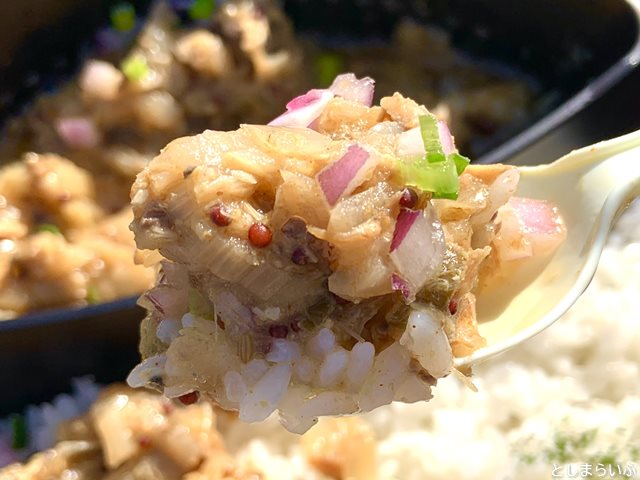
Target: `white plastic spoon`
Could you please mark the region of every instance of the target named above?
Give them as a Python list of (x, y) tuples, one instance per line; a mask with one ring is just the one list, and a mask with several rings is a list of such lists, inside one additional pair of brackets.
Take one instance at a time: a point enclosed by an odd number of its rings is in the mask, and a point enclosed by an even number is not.
[(533, 167), (521, 167), (521, 177), (516, 195), (550, 200), (558, 206), (567, 226), (567, 238), (550, 260), (543, 265), (520, 271), (506, 283), (488, 295), (479, 294), (477, 310), (480, 332), (487, 340), (487, 346), (466, 357), (457, 359), (455, 364), (460, 367), (473, 364), (513, 347), (537, 334), (551, 325), (569, 309), (586, 289), (594, 275), (610, 229), (620, 214), (636, 196), (640, 195), (640, 130), (627, 135), (577, 150), (550, 164)]

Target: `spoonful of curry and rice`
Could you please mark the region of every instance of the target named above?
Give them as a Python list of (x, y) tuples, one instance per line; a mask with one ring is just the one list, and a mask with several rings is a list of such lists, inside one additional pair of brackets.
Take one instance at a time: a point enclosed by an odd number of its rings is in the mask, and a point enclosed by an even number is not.
[[(374, 80), (347, 74), (338, 76), (330, 88), (310, 91), (288, 102), (286, 112), (266, 126), (244, 125), (232, 132), (207, 131), (171, 142), (138, 176), (132, 190), (133, 228), (138, 248), (158, 251), (163, 258), (158, 284), (140, 299), (149, 312), (142, 325), (141, 362), (127, 379), (131, 386), (149, 386), (189, 404), (201, 396), (223, 408), (238, 411), (241, 421), (259, 422), (277, 410), (284, 428), (302, 434), (322, 416), (365, 412), (393, 401), (412, 402), (429, 399), (438, 378), (466, 369), (471, 362), (497, 352), (536, 332), (535, 317), (549, 324), (576, 299), (575, 275), (566, 281), (560, 273), (572, 274), (593, 218), (585, 216), (600, 210), (604, 196), (582, 215), (575, 207), (584, 199), (562, 183), (586, 174), (593, 162), (566, 159), (554, 166), (526, 170), (506, 165), (472, 165), (457, 150), (446, 123), (415, 102), (397, 93), (372, 107)], [(637, 136), (597, 150), (596, 160), (639, 143)], [(593, 271), (590, 263), (579, 275), (578, 284)], [(608, 226), (613, 215), (603, 214), (601, 225)]]

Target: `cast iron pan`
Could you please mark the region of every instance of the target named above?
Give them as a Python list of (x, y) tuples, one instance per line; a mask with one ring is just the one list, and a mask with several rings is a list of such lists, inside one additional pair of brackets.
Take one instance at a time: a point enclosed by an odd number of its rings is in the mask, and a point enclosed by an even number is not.
[[(486, 144), (478, 162), (489, 163), (504, 161), (561, 124), (604, 92), (630, 71), (640, 59), (640, 6), (633, 0), (539, 0), (533, 1), (489, 0), (282, 0), (298, 32), (324, 42), (381, 40), (388, 37), (397, 21), (406, 16), (446, 28), (459, 49), (478, 60), (517, 71), (532, 79), (540, 91), (535, 108), (525, 124), (515, 125)], [(143, 313), (132, 297), (114, 302), (73, 310), (59, 310), (39, 313), (0, 323), (0, 415), (22, 410), (26, 404), (44, 401), (69, 388), (69, 380), (75, 376), (91, 374), (100, 382), (122, 380), (137, 360), (138, 323)], [(18, 112), (39, 92), (50, 89), (74, 73), (87, 53), (88, 40), (107, 18), (110, 6), (116, 2), (101, 0), (26, 0), (22, 2), (0, 2), (0, 121)], [(146, 8), (150, 1), (134, 2), (139, 9)]]

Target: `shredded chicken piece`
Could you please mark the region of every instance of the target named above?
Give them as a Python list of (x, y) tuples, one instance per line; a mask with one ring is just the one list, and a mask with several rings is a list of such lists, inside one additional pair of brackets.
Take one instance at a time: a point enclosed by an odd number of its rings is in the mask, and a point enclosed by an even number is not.
[(225, 74), (225, 72), (232, 68), (232, 59), (224, 44), (222, 39), (217, 35), (205, 30), (196, 30), (185, 35), (177, 41), (175, 48), (175, 54), (178, 60), (187, 65), (191, 66), (194, 70), (203, 72), (213, 77), (218, 77)]
[(26, 464), (13, 464), (0, 471), (0, 478), (20, 480), (44, 480), (68, 478), (83, 480), (159, 480), (203, 479), (212, 480), (260, 480), (260, 473), (245, 469), (234, 460), (226, 451), (216, 425), (216, 416), (210, 404), (202, 403), (187, 406), (177, 405), (155, 393), (135, 391), (120, 385), (112, 385), (103, 391), (88, 413), (81, 417), (63, 423), (58, 431), (57, 443), (52, 449), (36, 454)]
[(401, 94), (397, 92), (390, 97), (381, 98), (380, 105), (389, 116), (395, 121), (401, 124), (406, 130), (418, 127), (418, 119), (420, 115), (424, 115), (428, 113), (427, 109), (413, 100), (405, 97)]
[(376, 480), (378, 468), (377, 463), (376, 440), (371, 427), (364, 420), (354, 417), (325, 419), (301, 438), (301, 444), (302, 450), (307, 460), (311, 465), (324, 474), (338, 480)]

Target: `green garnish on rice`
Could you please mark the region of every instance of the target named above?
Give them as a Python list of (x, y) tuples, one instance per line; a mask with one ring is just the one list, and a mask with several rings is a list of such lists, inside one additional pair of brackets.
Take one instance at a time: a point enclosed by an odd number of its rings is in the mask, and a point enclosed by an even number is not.
[(12, 441), (11, 446), (14, 450), (18, 450), (26, 447), (28, 443), (28, 437), (26, 423), (24, 416), (17, 414), (11, 416), (9, 420), (11, 428), (12, 436)]

